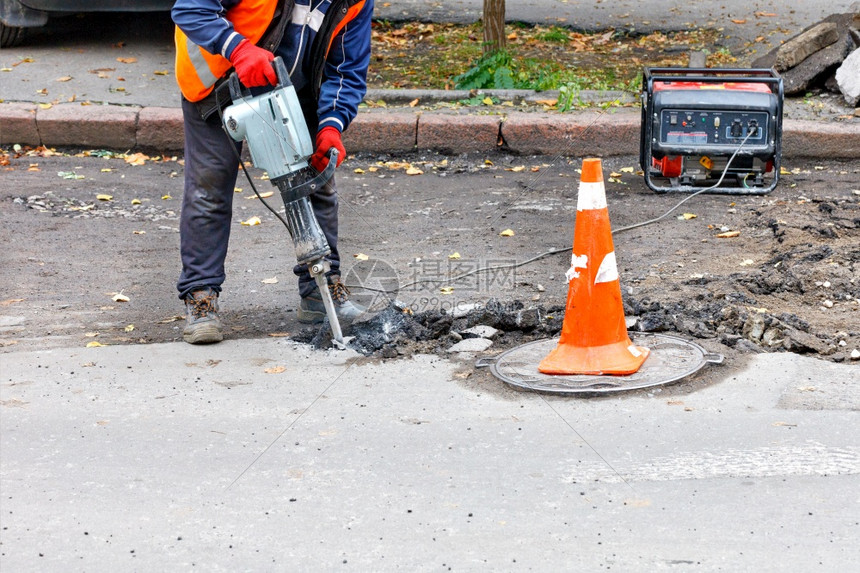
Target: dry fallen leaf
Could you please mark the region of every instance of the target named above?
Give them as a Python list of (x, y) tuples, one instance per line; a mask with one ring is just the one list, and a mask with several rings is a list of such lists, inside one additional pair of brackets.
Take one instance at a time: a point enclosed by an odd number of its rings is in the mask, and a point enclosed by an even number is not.
[(500, 236), (505, 237), (510, 237), (515, 236), (515, 232), (511, 229), (507, 229), (500, 232)]
[(417, 98), (413, 100), (409, 103), (409, 104), (410, 107), (414, 107), (418, 105), (419, 101), (419, 99)]
[(121, 293), (115, 293), (111, 299), (115, 302), (129, 302), (130, 300), (131, 299), (127, 296)]
[(453, 294), (454, 290), (454, 288), (449, 286), (445, 287), (441, 287), (440, 290), (440, 294), (449, 295), (449, 294)]
[(273, 333), (269, 333), (268, 336), (271, 337), (277, 338), (282, 337), (289, 337), (291, 333), (287, 332), (275, 332)]
[(134, 330), (135, 330), (135, 326), (132, 324), (130, 324), (123, 328), (125, 332), (130, 332)]
[(0, 301), (0, 306), (7, 306), (11, 304), (19, 302), (22, 302), (26, 299), (20, 298), (16, 299), (8, 299), (1, 302)]
[(732, 238), (737, 237), (741, 234), (740, 233), (739, 231), (729, 231), (721, 233), (720, 233), (715, 236), (718, 238)]
[(358, 254), (353, 255), (356, 260), (361, 261), (366, 261), (370, 258), (365, 254), (361, 253), (356, 253)]
[(744, 19), (732, 19), (731, 21), (735, 24), (741, 25), (746, 23), (746, 20)]
[[(267, 192), (261, 193), (260, 192), (259, 197), (264, 199), (272, 196), (274, 193), (273, 191), (269, 191)], [(256, 199), (258, 198), (256, 194), (252, 195), (250, 195), (245, 198), (247, 199)]]
[(56, 79), (57, 82), (67, 82), (71, 80), (73, 78), (70, 76), (64, 76)]
[(169, 70), (157, 70), (153, 72), (155, 74), (153, 75), (166, 76), (170, 74)]
[(697, 216), (696, 214), (688, 213), (683, 213), (682, 216), (684, 220), (690, 220), (698, 217)]
[(459, 252), (455, 252), (449, 255), (448, 254), (448, 258), (452, 260), (457, 260), (461, 258), (461, 256)]
[(112, 201), (113, 197), (112, 195), (103, 194), (99, 194), (95, 197), (100, 201), (106, 201), (104, 202), (111, 201)]
[(260, 225), (261, 221), (259, 217), (258, 216), (254, 216), (246, 220), (241, 222), (241, 225), (247, 226), (251, 226)]
[(87, 342), (86, 347), (90, 348), (95, 347), (101, 347), (105, 346), (104, 344), (100, 343), (97, 341), (92, 341), (88, 343)]
[(137, 153), (125, 156), (125, 160), (128, 164), (137, 166), (144, 165), (146, 161), (149, 157), (142, 153)]
[(404, 169), (408, 169), (412, 167), (411, 163), (401, 162), (390, 161), (383, 163), (380, 164), (392, 170)]
[(137, 62), (137, 58), (132, 57), (128, 57), (122, 58), (124, 57), (119, 57), (115, 59), (122, 63), (130, 64), (131, 63), (135, 63)]
[(409, 167), (406, 171), (407, 176), (408, 175), (420, 175), (424, 173), (422, 170), (415, 167)]
[(268, 368), (264, 370), (265, 373), (270, 374), (275, 374), (282, 373), (286, 371), (286, 367), (284, 366), (277, 366), (269, 368)]
[(270, 278), (261, 280), (262, 285), (263, 284), (275, 284), (279, 283), (277, 277), (274, 277)]

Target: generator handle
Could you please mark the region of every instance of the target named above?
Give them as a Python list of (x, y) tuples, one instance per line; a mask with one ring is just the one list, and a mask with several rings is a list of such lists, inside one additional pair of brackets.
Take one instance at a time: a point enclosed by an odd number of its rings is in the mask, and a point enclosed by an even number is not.
[(714, 83), (732, 81), (755, 83), (762, 83), (771, 85), (771, 91), (776, 93), (781, 100), (783, 96), (783, 85), (782, 78), (774, 68), (753, 68), (749, 69), (737, 68), (679, 68), (657, 67), (653, 68), (645, 67), (643, 73), (643, 86), (649, 93), (653, 91), (652, 87), (654, 82), (661, 81), (677, 81)]

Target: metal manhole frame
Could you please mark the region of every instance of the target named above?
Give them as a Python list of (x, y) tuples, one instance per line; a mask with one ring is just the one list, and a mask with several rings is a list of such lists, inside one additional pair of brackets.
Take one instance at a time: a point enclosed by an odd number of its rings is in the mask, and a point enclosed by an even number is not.
[[(723, 362), (723, 355), (708, 352), (696, 343), (677, 336), (655, 333), (637, 333), (630, 336), (635, 345), (647, 347), (652, 351), (637, 373), (623, 376), (607, 375), (552, 375), (540, 373), (537, 369), (539, 360), (533, 362), (531, 369), (523, 368), (519, 380), (499, 370), (505, 368), (505, 361), (522, 354), (526, 356), (538, 346), (548, 346), (542, 356), (549, 353), (558, 343), (558, 338), (533, 341), (505, 351), (495, 357), (481, 359), (476, 363), (477, 367), (488, 367), (495, 377), (510, 385), (530, 391), (555, 394), (603, 394), (629, 391), (674, 383), (695, 373), (708, 364), (719, 364)], [(672, 371), (666, 367), (666, 362), (672, 360), (670, 348), (677, 351), (680, 347), (688, 354), (680, 359), (690, 364), (695, 363), (693, 367), (684, 365)], [(522, 361), (514, 363), (520, 366)]]

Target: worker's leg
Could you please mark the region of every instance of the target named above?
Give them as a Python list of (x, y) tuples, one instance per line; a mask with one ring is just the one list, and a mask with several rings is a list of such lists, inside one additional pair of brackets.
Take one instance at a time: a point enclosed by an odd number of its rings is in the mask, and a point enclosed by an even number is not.
[(225, 277), (224, 263), (229, 241), (233, 197), (238, 169), (237, 151), (241, 147), (222, 130), (219, 116), (215, 113), (206, 121), (201, 117), (196, 106), (183, 98), (182, 105), (185, 129), (185, 187), (180, 218), (180, 245), (182, 269), (177, 286), (180, 298), (185, 298), (188, 293), (208, 286), (219, 293)]

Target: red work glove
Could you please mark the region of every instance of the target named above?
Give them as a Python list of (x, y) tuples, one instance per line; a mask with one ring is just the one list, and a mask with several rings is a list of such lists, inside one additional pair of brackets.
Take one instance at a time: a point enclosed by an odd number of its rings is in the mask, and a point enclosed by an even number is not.
[(274, 55), (270, 52), (253, 44), (245, 38), (233, 50), (230, 59), (242, 84), (248, 88), (277, 84), (277, 76), (271, 63), (274, 59)]
[(336, 128), (332, 126), (327, 126), (317, 133), (315, 151), (310, 160), (312, 166), (320, 173), (328, 166), (329, 160), (326, 154), (333, 148), (338, 151), (336, 167), (340, 165), (346, 154), (342, 141), (340, 131)]

